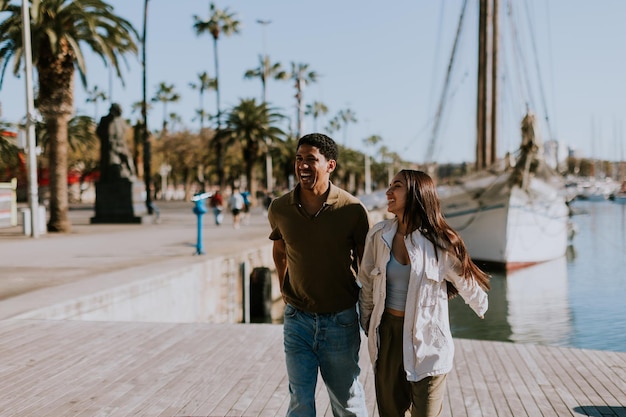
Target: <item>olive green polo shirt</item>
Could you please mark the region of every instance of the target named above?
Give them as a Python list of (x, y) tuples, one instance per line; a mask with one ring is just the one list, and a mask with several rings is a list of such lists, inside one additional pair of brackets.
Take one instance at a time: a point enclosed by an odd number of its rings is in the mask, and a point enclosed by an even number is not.
[(326, 201), (320, 211), (311, 217), (299, 203), (300, 186), (298, 183), (292, 191), (274, 200), (268, 211), (268, 218), (272, 229), (269, 239), (274, 240), (284, 239), (287, 258), (287, 272), (283, 285), (282, 292), (287, 302), (300, 310), (316, 313), (332, 313), (341, 311), (355, 305), (358, 300), (359, 287), (356, 282), (357, 268), (357, 246), (363, 246), (370, 226), (367, 210), (359, 200), (344, 190), (332, 184)]

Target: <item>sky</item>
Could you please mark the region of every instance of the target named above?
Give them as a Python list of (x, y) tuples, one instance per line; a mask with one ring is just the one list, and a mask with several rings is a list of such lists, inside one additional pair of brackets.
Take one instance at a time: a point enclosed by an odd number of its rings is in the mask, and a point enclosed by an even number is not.
[[(261, 80), (243, 78), (245, 71), (259, 67), (259, 56), (265, 54), (288, 70), (292, 62), (306, 64), (318, 74), (318, 82), (308, 84), (303, 93), (305, 103), (323, 102), (330, 112), (315, 123), (307, 116), (303, 132), (322, 131), (340, 110), (350, 110), (358, 120), (332, 135), (337, 142), (375, 155), (375, 149), (364, 147), (364, 139), (377, 134), (387, 148), (409, 161), (424, 163), (431, 142), (434, 146), (433, 158), (440, 163), (474, 161), (478, 0), (469, 0), (437, 136), (433, 131), (463, 0), (396, 0), (389, 2), (366, 0), (321, 0), (306, 2), (299, 0), (217, 0), (216, 7), (235, 13), (242, 26), (239, 34), (220, 38), (218, 44), (221, 105), (223, 112), (247, 98), (261, 99)], [(513, 18), (501, 18), (501, 101), (498, 154), (516, 150), (520, 143), (519, 124), (527, 107), (537, 114), (543, 140), (553, 139), (587, 157), (617, 160), (624, 158), (623, 122), (626, 115), (626, 0), (500, 0), (502, 15), (511, 9)], [(192, 120), (199, 105), (199, 93), (188, 86), (204, 71), (215, 77), (212, 36), (205, 34), (197, 36), (193, 28), (194, 14), (206, 20), (209, 16), (209, 0), (150, 0), (147, 35), (147, 97), (154, 97), (159, 83), (173, 84), (182, 100), (167, 105), (167, 112), (181, 115), (184, 127), (197, 131), (200, 122)], [(122, 66), (124, 85), (110, 75), (108, 68), (83, 45), (87, 58), (87, 78), (90, 89), (96, 86), (122, 106), (125, 117), (135, 120), (140, 115), (131, 113), (132, 104), (141, 100), (142, 77), (140, 56), (128, 55)], [(0, 94), (3, 121), (22, 121), (26, 110), (24, 77), (14, 78), (9, 66)], [(295, 122), (296, 108), (294, 81), (268, 81), (267, 101)], [(117, 14), (129, 20), (141, 34), (143, 23), (143, 0), (108, 0)], [(77, 76), (75, 90), (75, 112), (99, 118), (107, 113), (109, 103), (86, 103), (87, 94)], [(149, 115), (149, 128), (159, 130), (163, 119), (163, 105), (155, 103)], [(205, 93), (204, 108), (210, 113), (216, 112), (215, 93)], [(527, 75), (530, 94), (523, 91), (520, 70)], [(507, 40), (514, 32), (519, 40), (517, 46)], [(262, 26), (257, 20), (270, 21)]]

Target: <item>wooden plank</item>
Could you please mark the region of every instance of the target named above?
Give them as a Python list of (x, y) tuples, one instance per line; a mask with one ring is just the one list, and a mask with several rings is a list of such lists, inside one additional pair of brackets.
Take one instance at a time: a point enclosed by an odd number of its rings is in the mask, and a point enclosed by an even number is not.
[(518, 395), (515, 387), (517, 381), (514, 381), (508, 373), (504, 371), (504, 366), (502, 356), (502, 352), (508, 347), (509, 343), (484, 342), (483, 347), (484, 355), (490, 365), (493, 369), (497, 384), (502, 395), (501, 401), (507, 405), (500, 405), (502, 415), (522, 416), (527, 415), (526, 411)]
[[(211, 354), (204, 357), (195, 355), (197, 362), (187, 361), (187, 365), (172, 371), (171, 377), (160, 381), (153, 388), (153, 394), (146, 397), (145, 401), (129, 412), (135, 412), (142, 409), (141, 405), (148, 408), (150, 400), (166, 389), (171, 380), (184, 374), (184, 378), (188, 381), (183, 387), (187, 388), (188, 392), (180, 393), (182, 400), (187, 400), (183, 403), (174, 401), (175, 392), (172, 395), (173, 401), (182, 406), (182, 410), (196, 408), (206, 401), (205, 390), (211, 390), (208, 398), (214, 398), (217, 391), (232, 389), (236, 369), (242, 370), (238, 361), (239, 358), (247, 357), (246, 350), (253, 351), (257, 347), (253, 344), (246, 343), (246, 327), (230, 327), (216, 330), (210, 333), (205, 330), (207, 336), (205, 348), (212, 345)], [(189, 375), (189, 367), (197, 367), (204, 368), (204, 373), (193, 372)], [(192, 338), (203, 339), (196, 330)], [(161, 411), (155, 410), (153, 415), (157, 415)], [(161, 408), (170, 409), (175, 408), (166, 406)], [(189, 340), (183, 341), (188, 344)], [(227, 368), (226, 373), (223, 368)], [(154, 374), (154, 378), (159, 376)], [(189, 414), (197, 414), (193, 412)]]
[(574, 407), (576, 403), (572, 395), (561, 388), (561, 382), (559, 376), (550, 366), (546, 361), (544, 354), (540, 351), (536, 345), (527, 345), (527, 351), (533, 355), (535, 361), (545, 377), (545, 380), (537, 381), (543, 391), (548, 399), (557, 416), (572, 416)]
[(276, 366), (276, 363), (271, 360), (275, 358), (271, 353), (277, 351), (277, 346), (268, 342), (271, 341), (267, 338), (255, 344), (255, 348), (250, 351), (246, 345), (246, 353), (251, 360), (248, 366), (240, 371), (233, 379), (233, 387), (224, 394), (219, 402), (205, 402), (203, 406), (194, 411), (194, 415), (215, 415), (219, 416), (234, 415), (241, 415), (249, 405), (244, 398), (242, 404), (240, 402), (247, 391), (253, 392), (257, 392), (270, 368)]
[[(224, 356), (238, 348), (239, 341), (228, 337), (228, 333), (217, 330), (198, 335), (201, 340), (196, 343), (197, 348), (191, 354), (196, 356), (191, 360), (187, 369), (160, 389), (156, 394), (159, 399), (159, 404), (154, 403), (145, 409), (145, 415), (155, 415), (168, 416), (182, 414), (186, 408), (192, 407), (196, 409), (205, 398), (204, 393), (209, 386), (214, 387), (219, 383), (215, 377), (209, 377), (208, 372), (217, 374), (217, 367), (213, 364), (221, 362)], [(207, 347), (215, 344), (220, 347), (207, 352)], [(245, 345), (250, 349), (254, 349), (257, 345), (248, 343)], [(166, 403), (159, 410), (158, 405), (162, 402)]]
[[(469, 345), (462, 343), (458, 343), (455, 352), (455, 360), (459, 365), (457, 369), (461, 392), (463, 397), (463, 403), (468, 417), (481, 417), (481, 411), (476, 392), (473, 385), (470, 368), (471, 366), (471, 359), (468, 354), (470, 347)], [(458, 410), (453, 410), (454, 416), (458, 414)]]
[(626, 387), (626, 361), (621, 357), (613, 352), (606, 352), (591, 350), (574, 350), (573, 353), (583, 363), (589, 364), (590, 368), (596, 369), (594, 375), (597, 385), (601, 385), (606, 389), (607, 402), (621, 406), (626, 406), (626, 398), (621, 397)]
[(556, 409), (552, 404), (551, 397), (546, 392), (545, 387), (549, 385), (549, 381), (542, 367), (537, 361), (537, 356), (532, 354), (533, 345), (525, 344), (515, 344), (515, 351), (518, 355), (524, 365), (524, 369), (520, 372), (526, 386), (530, 392), (538, 408), (547, 416), (557, 416)]
[[(282, 343), (282, 327), (274, 325), (222, 325), (200, 324), (75, 322), (24, 320), (0, 321), (0, 342), (4, 362), (13, 364), (0, 367), (0, 407), (6, 415), (26, 415), (49, 416), (70, 415), (87, 417), (140, 415), (163, 416), (192, 416), (225, 415), (274, 417), (286, 415), (289, 399)], [(452, 372), (448, 375), (444, 411), (444, 417), (493, 416), (576, 416), (585, 413), (592, 415), (622, 416), (626, 414), (626, 353), (584, 350), (533, 345), (455, 339), (457, 351)], [(361, 351), (362, 382), (370, 415), (376, 416), (373, 373), (366, 354), (364, 338)], [(326, 401), (317, 415), (325, 415), (330, 409)], [(318, 399), (326, 393), (320, 380)], [(23, 335), (29, 343), (23, 343), (19, 335)], [(20, 349), (10, 349), (12, 341)]]
[[(169, 371), (164, 373), (167, 377), (155, 374), (153, 369), (141, 371), (139, 367), (137, 372), (145, 372), (147, 377), (151, 377), (156, 381), (154, 389), (158, 388), (159, 382), (170, 385), (170, 390), (167, 395), (163, 392), (159, 391), (148, 397), (138, 407), (142, 407), (146, 404), (159, 404), (161, 410), (169, 405), (182, 395), (186, 385), (181, 379), (192, 370), (197, 369), (197, 365), (205, 352), (205, 348), (211, 335), (209, 332), (198, 332), (197, 326), (181, 325), (174, 325), (162, 335), (165, 340), (179, 339), (164, 352), (165, 362), (160, 364), (162, 370), (165, 365)], [(104, 394), (97, 404), (92, 404), (87, 408), (82, 410), (82, 414), (89, 415), (98, 406), (106, 405), (116, 402), (122, 395), (127, 395), (128, 391), (121, 390), (109, 393), (110, 388), (112, 392), (118, 384), (114, 381), (108, 381), (107, 385), (99, 388)], [(156, 411), (143, 415), (157, 415)], [(190, 344), (190, 338), (194, 343)]]
[[(155, 327), (148, 325), (131, 324), (126, 332), (123, 328), (116, 332), (110, 332), (108, 338), (100, 338), (104, 344), (101, 349), (91, 349), (85, 358), (83, 366), (64, 376), (64, 384), (57, 384), (55, 389), (61, 393), (53, 396), (54, 400), (46, 403), (39, 413), (51, 416), (60, 415), (69, 411), (76, 415), (86, 414), (91, 410), (103, 407), (119, 408), (119, 398), (127, 395), (135, 387), (132, 381), (121, 381), (120, 377), (133, 378), (133, 369), (139, 369), (144, 361), (149, 358), (156, 352), (172, 341), (172, 324)], [(79, 376), (81, 371), (85, 374), (83, 378)]]
[(490, 416), (505, 415), (511, 412), (506, 401), (504, 393), (498, 381), (497, 373), (489, 359), (490, 359), (486, 354), (487, 343), (471, 340), (463, 340), (463, 343), (467, 343), (470, 347), (469, 351), (472, 358), (472, 362), (475, 363), (475, 374), (481, 376), (481, 380), (473, 379), (476, 390), (479, 395), (479, 403), (484, 416)]
[[(58, 326), (45, 325), (40, 329), (47, 336), (41, 344), (36, 346), (29, 346), (22, 352), (17, 352), (5, 359), (16, 364), (16, 368), (10, 372), (3, 374), (0, 384), (0, 409), (5, 409), (7, 404), (26, 396), (31, 398), (30, 403), (35, 404), (47, 396), (46, 388), (57, 381), (63, 380), (65, 371), (72, 366), (82, 366), (85, 357), (89, 355), (90, 349), (95, 348), (102, 343), (101, 339), (92, 337), (84, 331), (84, 325), (69, 323), (65, 328), (65, 332), (55, 332)], [(70, 349), (68, 343), (72, 344)]]
[(603, 411), (608, 405), (589, 382), (586, 378), (590, 375), (587, 368), (588, 364), (580, 364), (572, 353), (570, 349), (562, 348), (554, 348), (546, 349), (544, 346), (542, 349), (548, 361), (560, 376), (560, 379), (569, 392), (576, 398), (577, 406), (590, 415), (601, 415)]

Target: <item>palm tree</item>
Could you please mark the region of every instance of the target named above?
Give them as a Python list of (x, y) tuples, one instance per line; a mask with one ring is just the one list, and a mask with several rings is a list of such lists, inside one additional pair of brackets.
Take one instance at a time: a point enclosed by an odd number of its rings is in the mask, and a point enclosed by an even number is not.
[(93, 89), (87, 91), (88, 96), (86, 100), (87, 103), (94, 103), (95, 110), (94, 115), (93, 121), (97, 123), (98, 111), (98, 101), (106, 101), (109, 97), (102, 91), (101, 91), (97, 85), (94, 85)]
[[(371, 162), (370, 155), (366, 152), (364, 156), (365, 160), (365, 193), (370, 194), (372, 189)], [(363, 140), (364, 145), (367, 147), (375, 147), (378, 143), (382, 141), (382, 137), (378, 135), (372, 135)]]
[(267, 80), (271, 78), (278, 80), (289, 80), (290, 74), (283, 70), (280, 63), (271, 63), (268, 55), (264, 56), (259, 55), (259, 67), (245, 71), (244, 78), (248, 79), (255, 78), (260, 78), (262, 85), (262, 102), (267, 102)]
[[(131, 104), (131, 114), (135, 114), (138, 113), (140, 118), (142, 118), (142, 115), (143, 101), (138, 101)], [(147, 111), (152, 109), (152, 105), (150, 103), (146, 103), (146, 107)]]
[(208, 114), (204, 108), (204, 93), (209, 90), (217, 90), (217, 81), (215, 78), (211, 78), (206, 71), (198, 74), (198, 83), (193, 82), (188, 85), (194, 90), (199, 90), (199, 107), (196, 112), (199, 117), (200, 121), (200, 129), (202, 130), (204, 127), (204, 121)]
[(291, 68), (290, 78), (294, 80), (295, 82), (297, 106), (297, 137), (301, 136), (303, 132), (303, 113), (304, 113), (302, 92), (307, 82), (316, 82), (318, 77), (317, 73), (308, 69), (309, 65), (301, 63), (297, 64), (293, 62), (291, 64)]
[[(46, 124), (50, 137), (49, 156), (50, 178), (49, 222), (48, 230), (52, 232), (68, 232), (71, 228), (68, 212), (67, 160), (68, 156), (68, 122), (74, 109), (74, 76), (77, 68), (83, 85), (87, 87), (86, 68), (81, 44), (87, 45), (121, 76), (118, 58), (126, 53), (137, 53), (137, 33), (130, 22), (114, 14), (112, 6), (101, 0), (43, 0), (31, 2), (31, 24), (33, 63), (37, 70), (38, 80), (37, 106)], [(4, 4), (6, 17), (0, 24), (0, 67), (2, 71), (0, 86), (10, 59), (14, 58), (13, 70), (15, 75), (19, 73), (24, 55), (24, 47), (22, 39), (22, 27), (21, 6)]]
[(347, 125), (350, 123), (356, 123), (357, 121), (355, 114), (349, 109), (345, 109), (347, 110), (340, 110), (337, 116), (343, 123), (342, 122), (344, 136), (343, 140), (344, 144), (342, 145), (347, 146)]
[(176, 102), (180, 100), (180, 96), (175, 90), (175, 86), (172, 84), (167, 84), (164, 82), (158, 83), (157, 90), (155, 96), (150, 100), (153, 102), (161, 102), (163, 105), (163, 123), (162, 134), (164, 134), (166, 130), (167, 124), (167, 104), (171, 102)]
[(267, 142), (279, 141), (285, 134), (277, 125), (284, 117), (274, 109), (268, 107), (266, 102), (258, 104), (254, 99), (243, 99), (227, 115), (225, 132), (229, 145), (240, 144), (242, 148), (242, 154), (245, 164), (245, 172), (249, 190), (252, 196), (256, 196), (256, 177), (254, 168), (267, 146)]
[(14, 127), (7, 123), (0, 121), (0, 169), (7, 167), (17, 169), (20, 161), (19, 156), (20, 150), (17, 145), (17, 139), (16, 141), (17, 134), (8, 132), (14, 128)]
[[(276, 80), (285, 80), (289, 79), (289, 74), (282, 70), (280, 63), (271, 64), (268, 55), (263, 56), (259, 55), (259, 67), (246, 71), (243, 78), (249, 78), (260, 77), (262, 84), (262, 102), (267, 104), (267, 82), (268, 78), (273, 78)], [(269, 144), (266, 154), (266, 188), (268, 193), (273, 192), (273, 164)]]
[[(215, 74), (216, 96), (216, 113), (217, 129), (219, 132), (221, 125), (220, 91), (219, 78), (218, 51), (217, 44), (220, 34), (228, 36), (239, 32), (240, 24), (234, 13), (230, 13), (227, 8), (221, 10), (217, 8), (214, 3), (210, 3), (209, 12), (210, 17), (206, 21), (194, 14), (194, 27), (198, 36), (206, 32), (210, 33), (213, 39), (214, 49)], [(220, 186), (224, 186), (224, 177), (223, 144), (219, 142), (222, 135), (215, 135), (214, 147), (216, 152), (217, 162), (217, 168)]]
[(330, 120), (328, 126), (325, 127), (325, 129), (331, 136), (334, 132), (338, 132), (341, 128), (342, 127), (340, 119), (336, 116)]
[(307, 104), (305, 112), (305, 115), (310, 115), (313, 117), (314, 125), (313, 127), (314, 131), (317, 131), (317, 120), (320, 116), (328, 114), (328, 107), (322, 102), (315, 101), (311, 104)]
[(177, 130), (177, 128), (183, 124), (183, 122), (182, 117), (178, 114), (174, 112), (170, 112), (172, 113), (169, 113), (168, 117), (170, 124), (172, 132), (173, 131)]

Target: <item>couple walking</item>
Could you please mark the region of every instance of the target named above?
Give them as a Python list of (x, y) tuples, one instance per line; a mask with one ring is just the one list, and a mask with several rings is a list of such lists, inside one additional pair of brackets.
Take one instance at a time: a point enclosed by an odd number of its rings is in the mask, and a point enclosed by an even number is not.
[(333, 184), (329, 178), (337, 166), (338, 150), (336, 143), (326, 135), (315, 133), (299, 138), (296, 149), (295, 172), (299, 181), (292, 191), (274, 200), (268, 210), (274, 259), (283, 298), (286, 304), (284, 315), (284, 345), (289, 383), (290, 401), (287, 416), (315, 417), (315, 390), (319, 371), (328, 391), (334, 416), (367, 416), (363, 388), (359, 380), (358, 354), (360, 346), (360, 325), (368, 337), (369, 352), (374, 370), (377, 401), (380, 417), (401, 416), (410, 408), (412, 416), (438, 416), (442, 409), (446, 375), (452, 368), (454, 348), (448, 320), (448, 298), (459, 293), (480, 318), (487, 311), (488, 276), (472, 263), (458, 234), (448, 226), (441, 213), (434, 183), (428, 175), (420, 171), (402, 170), (394, 178), (387, 191), (388, 211), (396, 216), (370, 227), (367, 211), (357, 198)]

